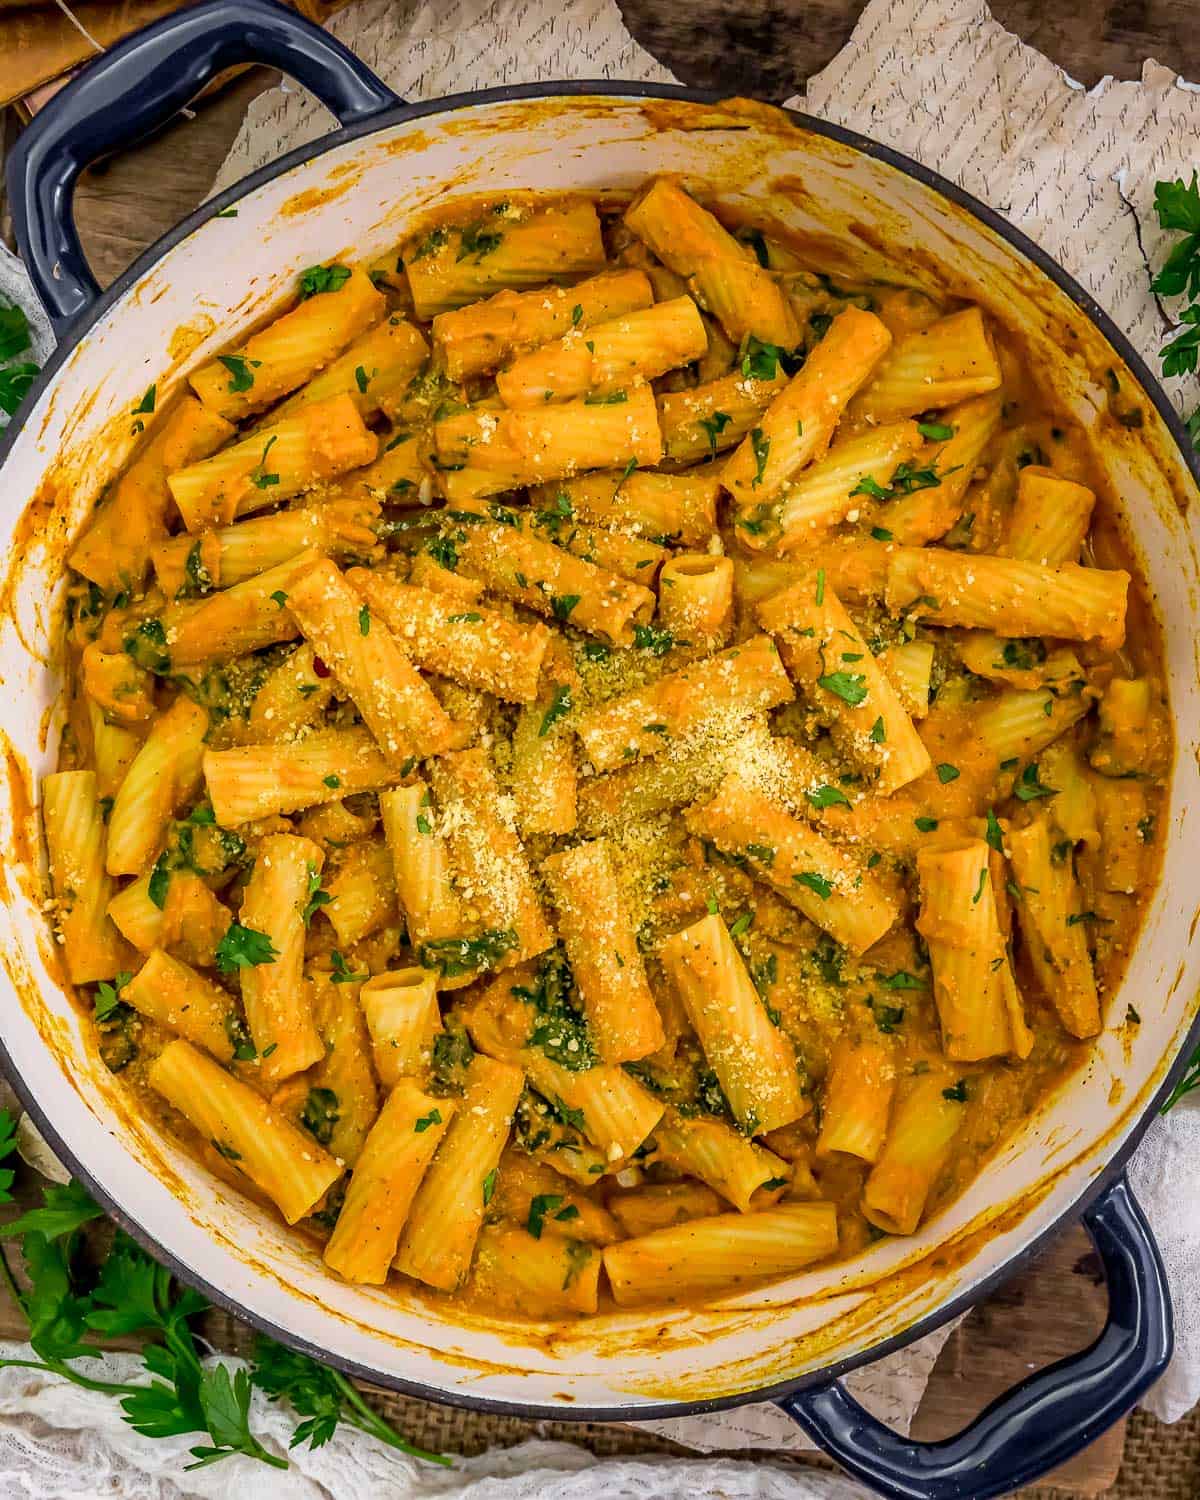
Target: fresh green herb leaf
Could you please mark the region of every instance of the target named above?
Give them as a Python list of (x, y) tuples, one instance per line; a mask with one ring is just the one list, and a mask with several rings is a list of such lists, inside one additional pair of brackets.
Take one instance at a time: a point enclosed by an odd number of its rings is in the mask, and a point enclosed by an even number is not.
[(914, 823), (919, 832), (931, 832), (936, 830), (939, 825), (939, 820), (928, 816), (919, 816), (914, 819)]
[[(147, 389), (140, 401), (132, 410), (132, 415), (149, 414), (155, 412), (156, 398), (156, 383), (152, 383)], [(6, 357), (0, 351), (0, 358)], [(1, 316), (4, 309), (0, 309)]]
[(334, 1129), (341, 1116), (338, 1095), (331, 1089), (324, 1087), (312, 1087), (308, 1091), (300, 1117), (300, 1124), (323, 1146), (328, 1146), (332, 1137)]
[(865, 701), (868, 695), (867, 680), (864, 675), (848, 673), (844, 671), (837, 671), (819, 676), (817, 682), (820, 687), (840, 698), (852, 707), (857, 707)]
[(561, 1194), (538, 1194), (531, 1199), (527, 1222), (527, 1230), (535, 1239), (540, 1239), (547, 1214), (554, 1214), (563, 1207), (564, 1200)]
[(267, 934), (233, 921), (216, 948), (215, 961), (218, 972), (231, 973), (246, 967), (255, 967), (276, 961), (279, 955)]
[(822, 809), (837, 805), (850, 805), (849, 800), (841, 790), (829, 784), (824, 784), (806, 793), (807, 800), (815, 808)]
[(448, 978), (481, 971), (494, 967), (500, 959), (517, 946), (518, 938), (514, 929), (489, 929), (475, 937), (436, 939), (421, 944), (418, 950), (418, 960), (422, 967), (436, 969)]
[(756, 465), (756, 472), (751, 484), (752, 488), (760, 485), (763, 480), (771, 446), (770, 439), (765, 438), (761, 428), (755, 427), (750, 434), (750, 441)]
[(646, 650), (656, 657), (660, 657), (668, 653), (677, 643), (674, 636), (670, 631), (651, 625), (635, 624), (633, 630), (635, 647)]
[(439, 1109), (435, 1107), (425, 1115), (417, 1119), (414, 1124), (414, 1133), (423, 1134), (434, 1125), (441, 1124), (443, 1118)]
[(582, 596), (576, 595), (564, 595), (562, 596), (553, 596), (551, 600), (551, 607), (554, 618), (563, 621), (569, 620), (572, 612), (580, 601)]
[(707, 434), (712, 454), (715, 455), (717, 451), (717, 439), (732, 420), (731, 416), (724, 411), (714, 410), (709, 418), (699, 418), (699, 425)]
[(957, 780), (961, 774), (959, 768), (949, 763), (939, 763), (936, 768), (938, 779), (944, 785)]
[(955, 434), (957, 429), (952, 425), (935, 421), (924, 421), (917, 424), (919, 433), (929, 441), (940, 442), (949, 441)]
[(874, 743), (880, 744), (885, 742), (886, 738), (886, 727), (882, 715), (876, 719), (869, 733), (869, 739)]
[(338, 264), (312, 266), (305, 270), (300, 276), (300, 296), (303, 301), (318, 294), (338, 291), (349, 280), (351, 272), (348, 267)]
[(891, 542), (894, 538), (892, 532), (881, 527), (876, 526), (871, 529), (870, 535), (874, 539), (881, 542)]
[(165, 851), (158, 856), (149, 878), (147, 893), (152, 904), (162, 911), (165, 907), (171, 874), (168, 853)]
[(574, 707), (570, 687), (565, 685), (560, 685), (555, 688), (554, 696), (542, 719), (538, 733), (539, 738), (546, 736), (554, 724), (571, 712)]
[(338, 950), (332, 950), (330, 956), (332, 982), (336, 984), (353, 983), (364, 981), (370, 976), (365, 972), (353, 972), (343, 954)]
[(975, 905), (980, 901), (985, 887), (988, 875), (988, 867), (985, 863), (980, 870), (978, 884), (972, 899), (972, 904)]
[(21, 362), (0, 369), (0, 408), (10, 416), (14, 414), (39, 373), (39, 367), (33, 362)]
[(1041, 798), (1048, 798), (1057, 795), (1057, 789), (1045, 786), (1040, 780), (1038, 764), (1030, 763), (1023, 772), (1014, 788), (1014, 794), (1021, 802), (1027, 802)]
[(833, 892), (833, 883), (827, 878), (814, 872), (807, 871), (793, 875), (793, 881), (811, 890), (823, 900), (828, 900)]
[(769, 868), (773, 866), (777, 852), (774, 847), (753, 843), (749, 843), (745, 846), (747, 854)]
[(767, 381), (775, 379), (784, 351), (779, 346), (761, 341), (751, 334), (746, 341), (741, 362), (741, 371), (744, 378)]
[[(31, 347), (32, 340), (29, 324), (25, 313), (20, 307), (0, 303), (0, 361), (7, 361)], [(153, 410), (153, 405), (148, 409)]]
[(225, 367), (232, 377), (227, 389), (232, 393), (243, 393), (251, 389), (254, 384), (252, 369), (259, 366), (262, 362), (235, 355), (220, 355), (217, 360)]

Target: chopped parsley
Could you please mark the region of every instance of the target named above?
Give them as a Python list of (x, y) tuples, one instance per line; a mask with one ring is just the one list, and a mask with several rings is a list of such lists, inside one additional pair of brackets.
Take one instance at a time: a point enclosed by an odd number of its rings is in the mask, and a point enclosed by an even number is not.
[(339, 290), (350, 277), (351, 272), (348, 267), (338, 264), (316, 265), (305, 270), (300, 276), (300, 298), (305, 300), (315, 295)]
[(841, 790), (829, 784), (824, 784), (806, 793), (807, 800), (815, 808), (822, 809), (837, 805), (850, 805), (849, 800)]
[(700, 418), (698, 423), (708, 436), (711, 451), (714, 456), (717, 451), (717, 439), (732, 420), (729, 414), (715, 409), (710, 417)]
[(279, 956), (268, 934), (233, 921), (216, 948), (215, 963), (219, 972), (228, 974), (245, 967), (255, 967), (275, 961)]
[(300, 1117), (300, 1124), (323, 1146), (329, 1146), (335, 1126), (341, 1117), (338, 1095), (333, 1090), (323, 1087), (311, 1087), (308, 1092)]
[(369, 977), (366, 972), (356, 973), (351, 970), (344, 956), (340, 951), (335, 949), (330, 953), (331, 973), (331, 981), (336, 984), (355, 983), (365, 980)]
[(821, 675), (817, 680), (819, 686), (838, 697), (854, 708), (861, 705), (868, 697), (867, 681), (865, 675), (848, 673), (843, 670)]
[(493, 967), (518, 944), (517, 933), (511, 929), (489, 929), (474, 937), (434, 939), (421, 944), (418, 950), (418, 960), (422, 967), (439, 971), (447, 978), (482, 971)]
[(936, 768), (938, 779), (944, 785), (957, 780), (961, 774), (959, 768), (949, 763), (939, 763)]
[(811, 870), (793, 875), (794, 882), (807, 888), (823, 900), (828, 900), (833, 892), (833, 883), (827, 878)]
[(770, 440), (765, 438), (761, 428), (755, 427), (750, 434), (750, 441), (756, 464), (756, 473), (751, 483), (753, 488), (759, 486), (763, 480), (770, 450)]
[(232, 377), (227, 389), (233, 393), (243, 393), (251, 389), (254, 384), (254, 377), (250, 370), (261, 365), (261, 361), (249, 359), (243, 356), (229, 355), (220, 355), (217, 359), (228, 371)]
[(538, 738), (545, 737), (556, 723), (572, 711), (573, 703), (570, 686), (561, 685), (555, 688), (554, 696), (542, 719), (538, 732)]

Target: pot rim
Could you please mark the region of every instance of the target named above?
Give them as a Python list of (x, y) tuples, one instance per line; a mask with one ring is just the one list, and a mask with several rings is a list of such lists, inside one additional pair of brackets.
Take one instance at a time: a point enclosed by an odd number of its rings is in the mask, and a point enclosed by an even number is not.
[[(585, 1421), (651, 1421), (714, 1412), (783, 1398), (831, 1382), (900, 1350), (967, 1311), (1031, 1263), (1052, 1237), (1076, 1222), (1093, 1201), (1116, 1182), (1200, 1043), (1200, 1012), (1194, 1018), (1176, 1058), (1116, 1152), (1067, 1207), (991, 1273), (887, 1339), (815, 1371), (736, 1394), (696, 1400), (588, 1407), (491, 1399), (382, 1372), (324, 1348), (254, 1312), (163, 1247), (153, 1235), (111, 1200), (61, 1136), (19, 1073), (0, 1031), (0, 1068), (48, 1144), (110, 1217), (180, 1281), (197, 1288), (213, 1303), (281, 1343), (370, 1385), (443, 1405), (534, 1420)], [(501, 86), (388, 108), (354, 125), (333, 130), (250, 173), (199, 206), (143, 251), (71, 326), (28, 393), (26, 411), (0, 434), (1, 470), (30, 414), (80, 340), (156, 263), (198, 227), (270, 181), (336, 147), (413, 120), (479, 106), (524, 100), (583, 97), (648, 98), (712, 105), (730, 99), (728, 92), (646, 82), (587, 79)], [(1078, 306), (1128, 366), (1163, 421), (1193, 481), (1200, 489), (1200, 456), (1162, 386), (1131, 341), (1090, 293), (1025, 233), (971, 193), (924, 164), (853, 129), (781, 106), (773, 106), (803, 130), (836, 141), (898, 170), (968, 212), (1027, 258)]]

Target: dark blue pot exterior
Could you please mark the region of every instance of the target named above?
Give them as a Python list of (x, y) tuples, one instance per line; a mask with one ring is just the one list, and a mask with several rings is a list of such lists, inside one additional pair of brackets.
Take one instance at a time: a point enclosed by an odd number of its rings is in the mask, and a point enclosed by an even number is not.
[[(418, 1397), (520, 1416), (583, 1420), (630, 1420), (687, 1415), (760, 1400), (774, 1399), (833, 1457), (880, 1495), (896, 1500), (985, 1500), (1008, 1493), (1070, 1458), (1124, 1414), (1162, 1373), (1171, 1357), (1172, 1333), (1169, 1291), (1153, 1236), (1122, 1174), (1125, 1163), (1200, 1038), (1200, 1019), (1175, 1065), (1122, 1150), (1060, 1220), (1000, 1271), (903, 1333), (837, 1366), (748, 1395), (623, 1410), (523, 1406), (479, 1400), (409, 1382), (387, 1382)], [(206, 0), (140, 31), (87, 66), (36, 118), (10, 153), (6, 174), (17, 240), (33, 281), (62, 342), (25, 403), (30, 408), (87, 328), (181, 237), (264, 181), (340, 142), (404, 120), (494, 100), (585, 94), (633, 95), (712, 103), (719, 94), (673, 87), (593, 81), (502, 88), (408, 107), (341, 43), (273, 0)], [(899, 1437), (850, 1398), (837, 1377), (903, 1346), (963, 1312), (1023, 1265), (1047, 1237), (1080, 1213), (1106, 1268), (1110, 1307), (1106, 1329), (1088, 1350), (1033, 1376), (1001, 1398), (955, 1438), (927, 1445)], [(324, 140), (294, 152), (209, 202), (151, 248), (102, 296), (88, 267), (72, 217), (71, 197), (80, 171), (163, 125), (223, 69), (250, 61), (272, 65), (301, 83), (328, 107), (342, 127)], [(843, 128), (797, 114), (797, 123), (892, 165), (970, 211), (1038, 266), (1084, 310), (1137, 376), (1200, 484), (1200, 463), (1181, 421), (1137, 352), (1090, 296), (1028, 239), (985, 205), (915, 161)], [(40, 1103), (27, 1095), (1, 1045), (0, 1060), (39, 1127), (77, 1176), (112, 1212), (114, 1207), (58, 1136)], [(154, 1255), (238, 1316), (249, 1315), (227, 1295), (178, 1265), (138, 1224), (113, 1215)], [(322, 1360), (331, 1357), (281, 1327), (264, 1331)], [(0, 465), (16, 437), (21, 414), (0, 441)], [(378, 1382), (376, 1371), (335, 1360), (349, 1374)]]

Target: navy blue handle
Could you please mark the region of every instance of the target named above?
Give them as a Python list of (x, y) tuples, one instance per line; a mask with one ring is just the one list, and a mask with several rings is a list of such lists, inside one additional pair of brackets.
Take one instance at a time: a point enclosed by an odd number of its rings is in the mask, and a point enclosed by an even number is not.
[(132, 35), (90, 64), (39, 113), (17, 141), (8, 159), (7, 184), (18, 248), (58, 335), (96, 300), (100, 291), (85, 258), (71, 214), (75, 181), (85, 167), (148, 134), (180, 111), (214, 76), (238, 64), (263, 62), (294, 78), (320, 100), (345, 127), (403, 102), (334, 37), (273, 0), (209, 0), (172, 15)]
[(1104, 1331), (1088, 1349), (1036, 1373), (993, 1403), (961, 1433), (939, 1442), (921, 1443), (893, 1433), (856, 1402), (838, 1381), (786, 1397), (778, 1403), (842, 1466), (888, 1500), (991, 1500), (1028, 1484), (1073, 1457), (1127, 1412), (1168, 1366), (1173, 1346), (1171, 1303), (1163, 1267), (1150, 1227), (1123, 1176), (1087, 1208), (1082, 1219), (1105, 1268), (1110, 1311)]

